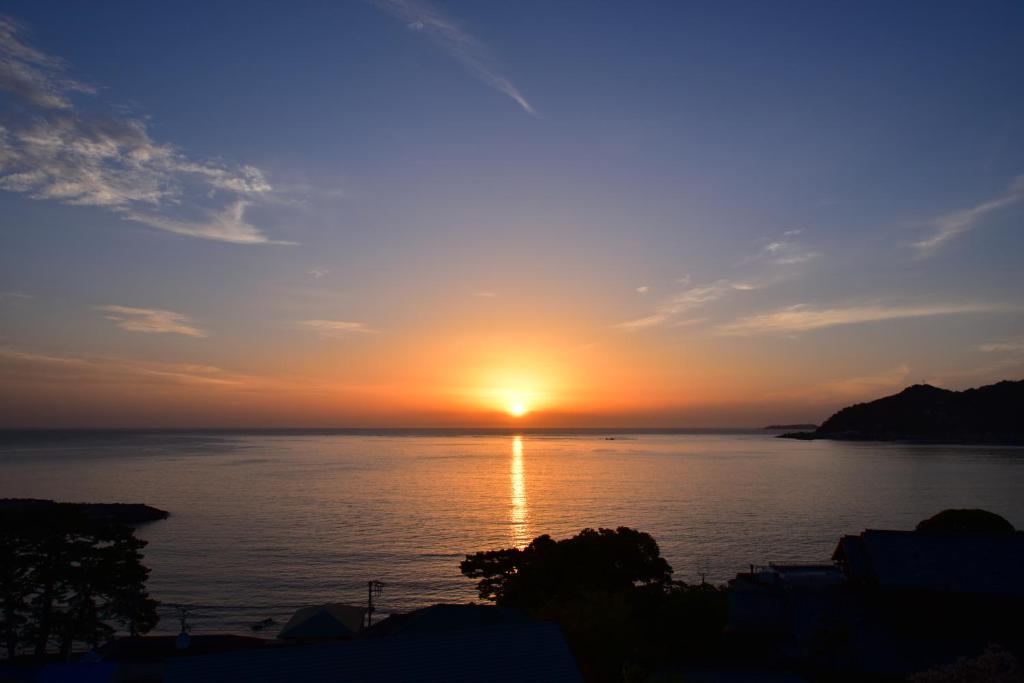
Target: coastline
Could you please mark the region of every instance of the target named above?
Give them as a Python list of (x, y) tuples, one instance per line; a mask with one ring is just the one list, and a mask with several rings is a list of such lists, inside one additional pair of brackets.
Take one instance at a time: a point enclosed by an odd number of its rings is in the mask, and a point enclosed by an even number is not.
[(789, 432), (777, 435), (773, 438), (779, 438), (803, 441), (815, 441), (824, 440), (848, 442), (869, 442), (918, 445), (940, 446), (945, 445), (968, 446), (995, 446), (1024, 447), (1024, 439), (1003, 439), (977, 436), (963, 437), (918, 436), (908, 435), (873, 435), (846, 433), (842, 434), (818, 434), (811, 432)]

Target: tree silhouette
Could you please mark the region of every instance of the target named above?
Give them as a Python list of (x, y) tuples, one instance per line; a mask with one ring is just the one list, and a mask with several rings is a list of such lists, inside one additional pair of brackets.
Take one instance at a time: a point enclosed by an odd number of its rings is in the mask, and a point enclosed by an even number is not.
[(1011, 523), (999, 515), (982, 509), (947, 509), (919, 523), (915, 530), (919, 532), (932, 533), (1012, 533), (1016, 530)]
[(502, 606), (533, 608), (556, 602), (574, 601), (592, 592), (613, 593), (638, 586), (667, 584), (671, 580), (672, 568), (661, 556), (657, 543), (649, 534), (624, 527), (616, 529), (585, 529), (574, 537), (557, 541), (546, 535), (538, 536), (526, 547), (479, 552), (467, 556), (460, 566), (462, 574), (477, 580), (480, 597)]
[(42, 657), (53, 644), (67, 658), (75, 642), (96, 646), (113, 636), (117, 626), (125, 627), (133, 634), (146, 632), (157, 623), (156, 603), (144, 589), (149, 570), (141, 564), (144, 541), (138, 539), (128, 527), (86, 515), (74, 508), (57, 505), (44, 510), (24, 511), (6, 511), (0, 515), (0, 590), (3, 596), (0, 630), (8, 656), (13, 657), (24, 649)]
[(585, 529), (575, 536), (557, 541), (546, 535), (537, 537), (527, 547), (486, 551), (468, 555), (459, 567), (466, 577), (476, 580), (479, 596), (500, 606), (524, 609), (538, 618), (559, 622), (587, 681), (645, 680), (657, 664), (672, 661), (693, 661), (713, 656), (719, 646), (727, 611), (724, 590), (708, 585), (689, 586), (671, 579), (672, 571), (651, 535), (625, 527), (614, 529)]

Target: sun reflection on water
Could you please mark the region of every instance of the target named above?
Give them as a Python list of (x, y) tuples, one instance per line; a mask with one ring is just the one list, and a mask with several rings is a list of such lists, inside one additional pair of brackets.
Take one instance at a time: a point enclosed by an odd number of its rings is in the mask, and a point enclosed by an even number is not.
[(518, 548), (526, 547), (531, 540), (529, 530), (529, 513), (526, 492), (523, 457), (523, 440), (521, 436), (514, 436), (512, 444), (512, 453), (510, 469), (511, 502), (509, 515), (512, 541), (513, 545)]

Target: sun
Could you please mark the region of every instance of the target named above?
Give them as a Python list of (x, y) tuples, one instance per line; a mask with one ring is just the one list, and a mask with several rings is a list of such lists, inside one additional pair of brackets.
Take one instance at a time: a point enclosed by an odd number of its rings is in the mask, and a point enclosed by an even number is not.
[(509, 404), (506, 409), (509, 414), (514, 417), (521, 417), (528, 412), (528, 408), (523, 403), (519, 402), (515, 402)]
[(545, 409), (550, 405), (547, 394), (540, 381), (533, 377), (523, 377), (521, 372), (519, 376), (499, 377), (487, 388), (476, 391), (479, 403), (494, 414), (503, 414), (510, 418), (516, 419), (525, 418)]

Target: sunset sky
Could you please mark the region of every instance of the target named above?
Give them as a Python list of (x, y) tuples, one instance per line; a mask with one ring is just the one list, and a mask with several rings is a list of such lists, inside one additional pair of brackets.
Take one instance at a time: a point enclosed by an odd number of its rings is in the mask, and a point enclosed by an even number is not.
[(375, 0), (342, 2), (35, 2), (5, 2), (0, 20), (0, 426), (742, 426), (822, 420), (836, 408), (924, 381), (953, 389), (1024, 376), (1024, 3), (803, 3)]

